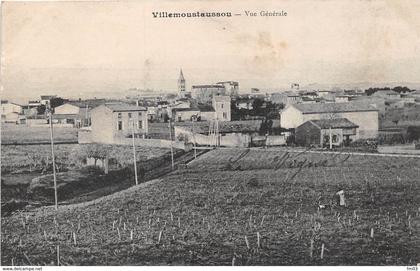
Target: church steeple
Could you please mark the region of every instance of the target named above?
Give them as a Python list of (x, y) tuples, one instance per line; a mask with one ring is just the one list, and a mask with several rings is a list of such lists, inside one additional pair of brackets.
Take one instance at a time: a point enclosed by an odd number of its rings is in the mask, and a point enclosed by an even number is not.
[(181, 97), (185, 97), (186, 86), (185, 85), (185, 79), (183, 74), (182, 69), (180, 69), (180, 73), (178, 81), (178, 90)]

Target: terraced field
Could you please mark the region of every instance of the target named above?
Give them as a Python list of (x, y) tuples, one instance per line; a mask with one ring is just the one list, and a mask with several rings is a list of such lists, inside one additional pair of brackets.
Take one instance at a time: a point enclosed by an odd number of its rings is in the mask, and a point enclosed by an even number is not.
[[(61, 206), (58, 212), (49, 207), (40, 208), (30, 212), (16, 214), (2, 220), (2, 265), (10, 265), (12, 261), (17, 265), (36, 264), (57, 264), (56, 249), (60, 246), (60, 263), (64, 265), (305, 265), (415, 265), (420, 258), (420, 192), (420, 160), (416, 158), (357, 156), (305, 153), (288, 153), (283, 149), (256, 150), (220, 149), (204, 154), (184, 168), (179, 169), (152, 183), (136, 187), (84, 204)], [(346, 199), (346, 206), (338, 206), (335, 193), (343, 189)]]

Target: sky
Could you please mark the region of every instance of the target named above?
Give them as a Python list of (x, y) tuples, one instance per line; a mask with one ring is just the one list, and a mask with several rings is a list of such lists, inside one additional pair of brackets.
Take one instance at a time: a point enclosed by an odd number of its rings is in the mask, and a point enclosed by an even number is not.
[[(272, 89), (286, 87), (295, 82), (302, 84), (320, 83), (343, 84), (362, 82), (420, 82), (420, 7), (420, 1), (369, 0), (364, 1), (330, 0), (308, 1), (202, 1), (179, 0), (175, 1), (8, 2), (2, 4), (2, 57), (1, 62), (2, 96), (6, 98), (30, 98), (45, 94), (56, 94), (71, 97), (100, 92), (117, 92), (133, 88), (176, 91), (180, 67), (182, 68), (189, 90), (193, 84), (206, 84), (229, 80), (239, 81), (241, 90), (254, 87)], [(152, 13), (157, 11), (176, 12), (230, 12), (242, 15), (224, 18), (153, 18)], [(246, 10), (255, 12), (270, 11), (287, 12), (287, 16), (269, 17), (246, 17)]]

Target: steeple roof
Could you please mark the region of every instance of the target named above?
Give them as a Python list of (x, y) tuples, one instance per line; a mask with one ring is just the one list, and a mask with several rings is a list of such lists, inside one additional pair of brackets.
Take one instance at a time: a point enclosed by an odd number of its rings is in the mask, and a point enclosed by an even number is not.
[(180, 82), (181, 80), (185, 80), (184, 76), (183, 75), (182, 69), (180, 69), (180, 74), (179, 78)]

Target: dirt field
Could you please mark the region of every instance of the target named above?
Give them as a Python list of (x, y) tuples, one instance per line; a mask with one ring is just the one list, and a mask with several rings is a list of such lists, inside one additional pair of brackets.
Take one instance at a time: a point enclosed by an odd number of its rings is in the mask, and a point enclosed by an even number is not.
[[(1, 140), (2, 144), (6, 144), (11, 143), (16, 144), (29, 143), (50, 142), (50, 129), (47, 127), (30, 127), (23, 125), (18, 125), (2, 124), (1, 131)], [(77, 142), (77, 128), (72, 128), (54, 127), (54, 138), (55, 142)]]
[[(60, 246), (60, 262), (66, 265), (260, 265), (414, 265), (420, 260), (420, 192), (420, 160), (416, 158), (357, 156), (305, 153), (288, 153), (280, 149), (258, 150), (220, 150), (206, 153), (184, 169), (180, 169), (152, 184), (126, 190), (92, 203), (60, 207), (58, 214), (49, 206), (26, 213), (16, 214), (2, 220), (2, 265), (11, 265), (12, 258), (16, 265), (56, 263), (56, 245)], [(347, 207), (341, 207), (336, 204), (335, 192), (344, 190)]]

